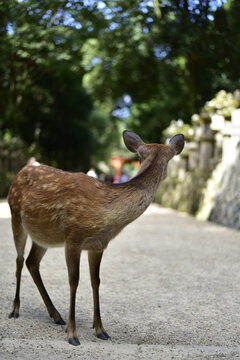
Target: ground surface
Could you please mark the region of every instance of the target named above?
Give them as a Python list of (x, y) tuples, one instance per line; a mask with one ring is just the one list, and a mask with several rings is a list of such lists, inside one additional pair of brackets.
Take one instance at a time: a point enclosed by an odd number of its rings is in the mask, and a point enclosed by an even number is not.
[[(99, 360), (162, 359), (240, 359), (240, 232), (235, 231), (209, 223), (201, 223), (188, 216), (152, 205), (145, 214), (125, 229), (109, 246), (104, 255), (101, 270), (101, 304), (103, 324), (111, 337), (111, 341), (103, 341), (96, 338), (92, 328), (92, 301), (87, 262), (87, 254), (83, 252), (81, 264), (81, 279), (77, 297), (76, 316), (78, 335), (82, 345), (75, 347), (68, 344), (64, 327), (53, 323), (49, 317), (38, 292), (25, 266), (22, 277), (20, 318), (16, 319), (8, 319), (8, 314), (11, 310), (15, 289), (15, 252), (6, 203), (0, 203), (0, 313), (1, 317), (0, 336), (0, 359), (38, 359), (42, 360), (83, 359)], [(67, 319), (69, 296), (68, 282), (63, 248), (49, 249), (41, 264), (41, 271), (45, 285), (55, 305), (65, 320)], [(31, 246), (28, 242), (26, 254)]]

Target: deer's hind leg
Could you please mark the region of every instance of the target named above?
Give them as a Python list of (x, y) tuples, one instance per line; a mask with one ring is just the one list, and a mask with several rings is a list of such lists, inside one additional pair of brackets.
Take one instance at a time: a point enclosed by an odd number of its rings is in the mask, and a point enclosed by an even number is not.
[(38, 289), (47, 308), (49, 314), (56, 324), (64, 325), (65, 323), (58, 311), (57, 311), (50, 298), (48, 294), (42, 281), (42, 279), (39, 270), (40, 263), (43, 257), (47, 250), (47, 249), (40, 246), (33, 242), (31, 250), (28, 257), (26, 261), (26, 265)]
[(100, 278), (99, 274), (101, 261), (103, 253), (103, 252), (88, 251), (88, 256), (90, 275), (93, 294), (94, 312), (93, 326), (95, 329), (97, 337), (103, 340), (108, 340), (110, 337), (105, 330), (102, 324), (102, 322), (100, 312), (99, 294)]
[(8, 317), (11, 318), (18, 318), (19, 316), (20, 300), (20, 291), (21, 275), (24, 262), (24, 251), (26, 243), (27, 235), (21, 223), (19, 216), (12, 214), (12, 226), (14, 241), (17, 253), (16, 264), (16, 288), (15, 297), (13, 303), (13, 307), (12, 311), (9, 315)]

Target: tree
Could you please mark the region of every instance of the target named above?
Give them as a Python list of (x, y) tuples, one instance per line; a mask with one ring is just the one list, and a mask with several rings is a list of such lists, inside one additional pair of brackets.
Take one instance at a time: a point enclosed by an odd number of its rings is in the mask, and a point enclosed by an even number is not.
[(239, 68), (236, 63), (239, 56), (237, 44), (239, 37), (239, 21), (236, 10), (238, 6), (236, 0), (225, 6), (219, 2), (206, 0), (197, 2), (189, 0), (180, 1), (176, 0), (165, 2), (154, 2), (154, 6), (148, 1), (119, 0), (115, 1), (102, 1), (102, 11), (109, 20), (109, 28), (102, 31), (96, 41), (92, 56), (94, 61), (89, 69), (88, 83), (94, 96), (102, 102), (107, 101), (112, 103), (112, 108), (122, 102), (123, 95), (128, 94), (132, 99), (131, 115), (127, 123), (134, 129), (141, 129), (147, 137), (156, 140), (156, 136), (160, 137), (163, 127), (174, 118), (183, 118), (185, 122), (190, 122), (191, 115), (199, 110), (204, 103), (223, 87), (227, 90), (231, 90), (239, 85)]
[[(95, 124), (92, 112), (95, 111), (92, 97), (87, 93), (82, 84), (82, 78), (85, 71), (81, 64), (82, 54), (82, 46), (88, 34), (88, 19), (80, 26), (70, 13), (77, 9), (77, 4), (86, 14), (84, 6), (80, 2), (56, 1), (38, 1), (28, 0), (21, 2), (12, 0), (9, 5), (0, 3), (4, 21), (1, 26), (2, 46), (4, 50), (1, 55), (2, 71), (1, 80), (2, 107), (1, 129), (2, 133), (8, 130), (14, 135), (18, 135), (35, 151), (40, 153), (43, 161), (69, 169), (80, 169), (85, 170), (89, 168), (93, 150), (98, 146), (99, 138), (95, 136)], [(97, 121), (98, 130), (100, 118), (108, 128), (109, 117), (102, 115)], [(96, 17), (90, 11), (87, 18)], [(68, 9), (70, 3), (72, 8)]]
[(193, 113), (198, 112), (205, 102), (223, 87), (227, 91), (232, 91), (239, 86), (240, 71), (238, 62), (239, 56), (238, 44), (240, 39), (240, 21), (238, 15), (239, 5), (237, 0), (229, 0), (226, 4), (215, 0), (194, 1), (190, 0), (171, 0), (166, 2), (154, 0), (154, 4), (146, 0), (85, 1), (75, 0), (23, 0), (10, 0), (6, 2), (0, 2), (1, 19), (0, 24), (1, 49), (0, 58), (1, 81), (0, 86), (0, 131), (20, 135), (27, 145), (41, 153), (44, 161), (68, 168), (87, 169), (91, 162), (97, 161), (96, 150), (103, 158), (117, 139), (120, 127), (128, 127), (141, 133), (147, 141), (160, 141), (162, 131), (174, 119), (182, 118), (185, 122), (189, 122)]

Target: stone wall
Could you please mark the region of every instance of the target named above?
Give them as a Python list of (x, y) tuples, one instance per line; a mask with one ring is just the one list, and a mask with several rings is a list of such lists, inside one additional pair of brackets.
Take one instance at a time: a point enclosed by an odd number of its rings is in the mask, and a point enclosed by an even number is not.
[[(235, 107), (240, 107), (239, 92), (236, 92), (237, 96), (221, 91), (216, 98), (222, 100), (223, 105), (219, 107), (218, 102), (211, 101), (207, 103), (200, 115), (199, 113), (192, 116), (192, 126), (186, 126), (180, 121), (176, 122), (172, 122), (171, 126), (166, 130), (166, 135), (170, 137), (178, 132), (184, 133), (186, 140), (186, 145), (184, 150), (180, 156), (174, 158), (169, 164), (168, 178), (164, 182), (159, 189), (156, 196), (156, 200), (164, 206), (169, 206), (181, 211), (185, 211), (192, 214), (196, 215), (198, 219), (205, 220), (210, 220), (233, 228), (240, 229), (240, 109)], [(228, 111), (226, 111), (226, 102), (228, 105)]]
[(239, 156), (237, 161), (231, 166), (224, 171), (223, 174), (218, 192), (217, 192), (213, 206), (211, 212), (209, 216), (209, 220), (222, 224), (226, 226), (240, 230), (240, 150), (239, 152)]
[(197, 217), (204, 220), (208, 219), (223, 225), (240, 230), (240, 109), (232, 111), (231, 122), (223, 132), (223, 142), (222, 157), (221, 161), (216, 168), (207, 182), (206, 187), (203, 193), (203, 198)]

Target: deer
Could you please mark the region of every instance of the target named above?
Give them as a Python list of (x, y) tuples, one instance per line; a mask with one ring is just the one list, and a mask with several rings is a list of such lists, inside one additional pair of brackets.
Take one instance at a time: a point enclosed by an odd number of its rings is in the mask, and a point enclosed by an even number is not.
[(8, 201), (11, 212), (11, 221), (14, 241), (17, 253), (16, 264), (16, 290), (12, 310), (8, 317), (13, 319), (19, 318), (21, 274), (24, 262), (24, 250), (28, 234), (32, 241), (32, 246), (26, 261), (26, 265), (41, 295), (50, 316), (56, 324), (64, 325), (66, 324), (52, 302), (43, 283), (40, 273), (40, 263), (48, 248), (61, 246), (65, 247), (65, 255), (68, 273), (70, 292), (70, 300), (68, 318), (66, 330), (69, 344), (76, 346), (80, 344), (76, 331), (75, 314), (75, 305), (76, 293), (79, 282), (79, 276), (80, 256), (82, 251), (88, 251), (88, 259), (93, 298), (93, 325), (97, 338), (107, 341), (110, 337), (103, 326), (100, 311), (99, 295), (100, 277), (99, 273), (103, 253), (110, 241), (119, 234), (122, 229), (141, 215), (151, 203), (161, 181), (167, 177), (167, 164), (174, 156), (180, 154), (184, 147), (184, 136), (180, 134), (173, 136), (167, 144), (147, 144), (134, 132), (125, 129), (123, 133), (123, 140), (128, 150), (139, 155), (140, 167), (137, 175), (124, 183), (110, 183), (104, 182), (80, 172), (69, 172), (45, 165), (36, 166), (32, 165), (25, 166), (15, 177), (9, 190)]

